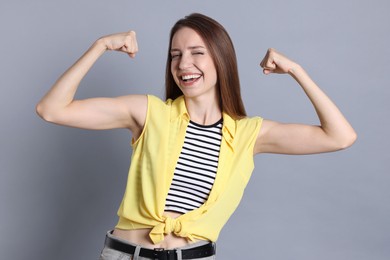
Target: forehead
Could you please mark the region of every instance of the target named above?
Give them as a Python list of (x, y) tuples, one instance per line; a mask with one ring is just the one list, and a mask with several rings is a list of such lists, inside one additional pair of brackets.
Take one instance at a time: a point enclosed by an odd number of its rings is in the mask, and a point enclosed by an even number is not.
[(201, 36), (194, 30), (188, 27), (183, 27), (178, 30), (173, 36), (171, 46), (172, 44), (172, 49), (182, 49), (197, 46), (205, 47), (204, 41), (203, 40)]

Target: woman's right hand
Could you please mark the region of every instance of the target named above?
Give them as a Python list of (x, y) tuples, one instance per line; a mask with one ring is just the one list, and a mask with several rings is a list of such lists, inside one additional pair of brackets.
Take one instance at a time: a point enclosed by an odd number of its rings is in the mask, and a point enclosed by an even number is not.
[(136, 53), (138, 52), (138, 46), (136, 38), (136, 33), (133, 31), (127, 31), (129, 32), (118, 33), (105, 36), (101, 37), (99, 41), (103, 42), (107, 50), (111, 50), (120, 51), (126, 53), (132, 58), (134, 58)]

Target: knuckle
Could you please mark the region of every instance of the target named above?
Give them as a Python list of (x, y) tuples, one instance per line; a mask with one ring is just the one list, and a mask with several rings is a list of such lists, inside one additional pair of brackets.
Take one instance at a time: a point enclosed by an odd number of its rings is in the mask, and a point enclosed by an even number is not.
[(125, 40), (128, 41), (132, 41), (135, 37), (135, 33), (134, 31), (130, 31), (126, 33), (125, 36)]

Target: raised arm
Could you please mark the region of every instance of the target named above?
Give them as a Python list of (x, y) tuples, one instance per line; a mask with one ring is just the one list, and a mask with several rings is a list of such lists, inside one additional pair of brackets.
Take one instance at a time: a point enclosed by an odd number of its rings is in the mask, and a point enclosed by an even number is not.
[(139, 134), (143, 126), (146, 117), (147, 101), (146, 96), (136, 95), (131, 95), (114, 98), (95, 98), (80, 100), (73, 99), (81, 81), (96, 61), (105, 51), (110, 50), (120, 51), (126, 53), (133, 59), (138, 50), (135, 32), (131, 31), (129, 32), (121, 33), (105, 36), (97, 40), (56, 82), (36, 106), (37, 113), (45, 120), (51, 122), (62, 125), (88, 129), (97, 129), (128, 128), (133, 132), (133, 136)]
[(356, 139), (357, 135), (352, 127), (337, 107), (321, 89), (316, 84), (308, 75), (301, 66), (290, 60), (280, 53), (273, 49), (269, 49), (266, 55), (260, 64), (263, 69), (264, 74), (279, 73), (288, 73), (298, 82), (312, 103), (320, 121), (320, 125), (318, 126), (299, 124), (284, 124), (268, 120), (264, 120), (256, 142), (254, 153), (307, 154), (329, 152), (344, 149), (352, 145)]

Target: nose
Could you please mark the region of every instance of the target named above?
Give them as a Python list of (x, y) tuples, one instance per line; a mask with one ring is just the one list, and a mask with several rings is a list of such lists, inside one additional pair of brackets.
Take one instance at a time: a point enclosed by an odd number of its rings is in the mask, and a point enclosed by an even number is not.
[(190, 55), (186, 54), (182, 54), (182, 56), (181, 57), (178, 65), (180, 70), (184, 70), (190, 67), (191, 67), (192, 63), (192, 60)]

